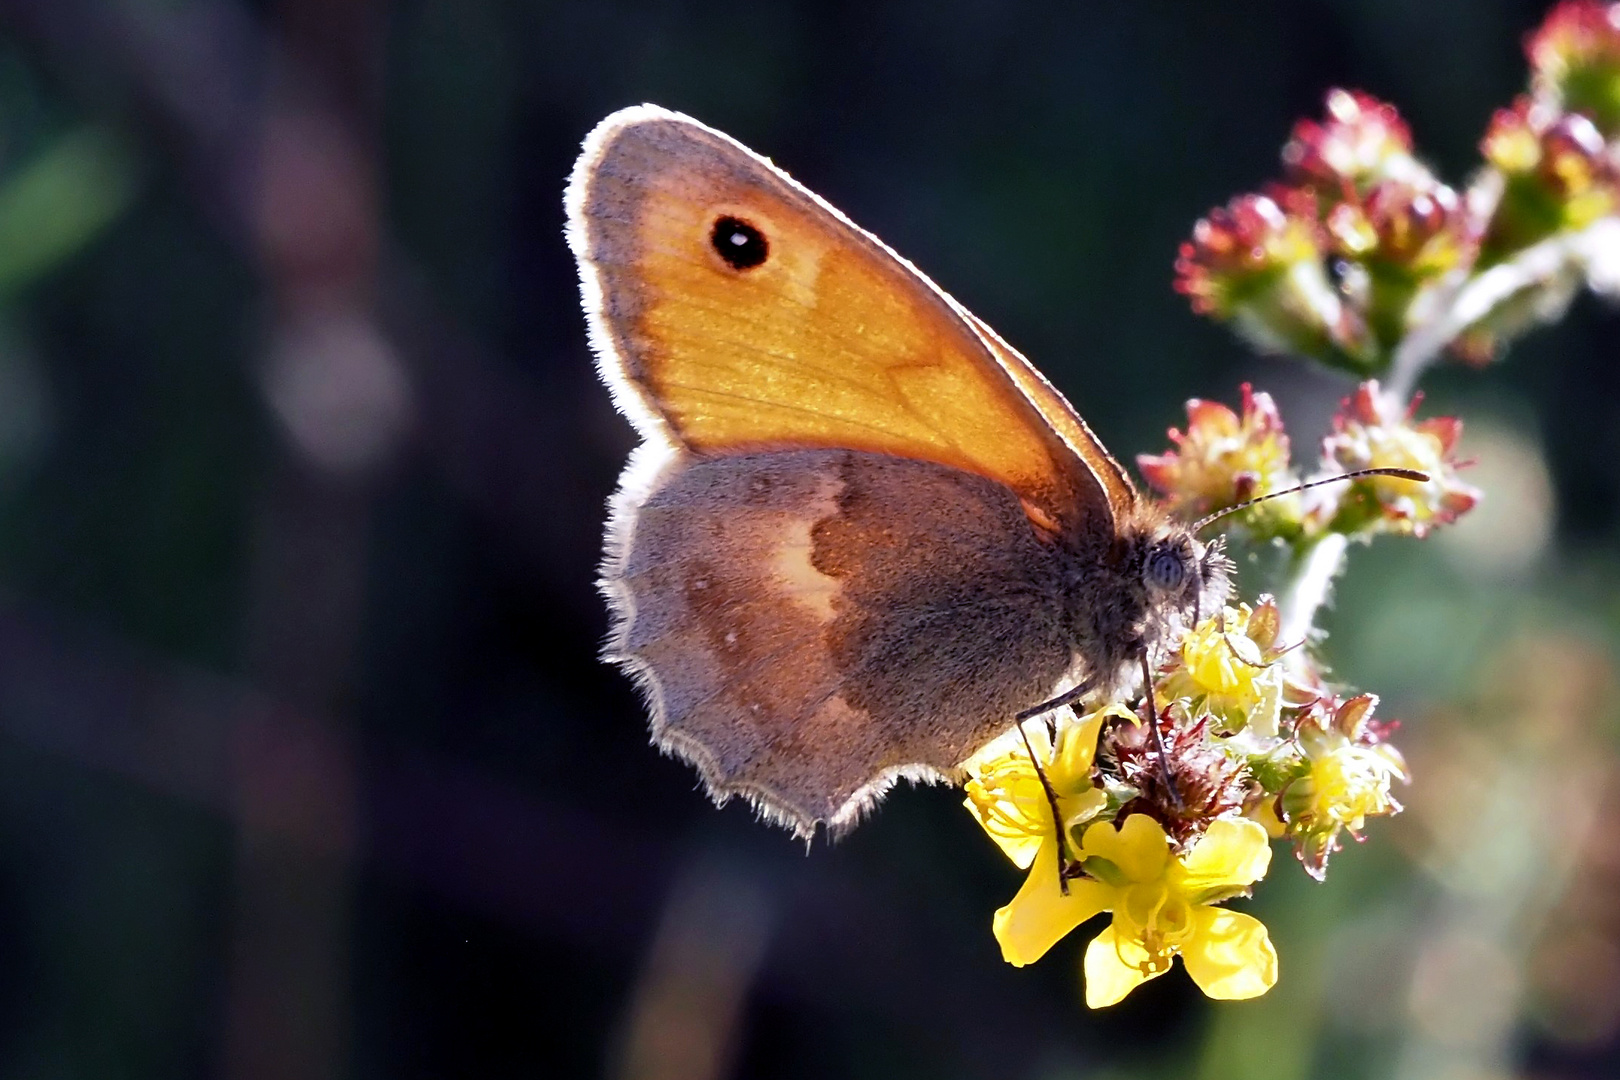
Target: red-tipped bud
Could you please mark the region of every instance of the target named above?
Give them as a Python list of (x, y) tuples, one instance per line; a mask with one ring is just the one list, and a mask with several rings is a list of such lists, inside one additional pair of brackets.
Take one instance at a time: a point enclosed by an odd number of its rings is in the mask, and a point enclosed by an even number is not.
[(1536, 96), (1558, 112), (1585, 114), (1608, 139), (1620, 136), (1620, 3), (1602, 3), (1591, 0), (1567, 0), (1554, 8), (1536, 31), (1526, 40), (1526, 51), (1531, 63)]
[(1326, 97), (1324, 121), (1302, 120), (1296, 124), (1292, 137), (1282, 151), (1282, 161), (1292, 182), (1313, 187), (1331, 198), (1365, 189), (1385, 178), (1419, 182), (1429, 174), (1413, 157), (1411, 133), (1394, 106), (1357, 91), (1334, 89)]
[[(1250, 194), (1235, 199), (1196, 222), (1191, 240), (1182, 243), (1175, 266), (1175, 289), (1190, 298), (1194, 311), (1234, 323), (1236, 329), (1264, 351), (1290, 352), (1331, 360), (1340, 353), (1355, 353), (1360, 340), (1359, 327), (1345, 309), (1326, 275), (1323, 263), (1323, 238), (1313, 213), (1287, 209), (1271, 196)], [(1302, 204), (1299, 198), (1289, 198), (1290, 205)]]
[(1368, 381), (1344, 402), (1334, 420), (1333, 432), (1323, 441), (1324, 473), (1376, 468), (1400, 468), (1423, 472), (1431, 478), (1425, 483), (1394, 477), (1370, 477), (1352, 483), (1333, 509), (1328, 529), (1348, 533), (1394, 532), (1422, 537), (1435, 526), (1450, 523), (1478, 503), (1479, 491), (1461, 480), (1454, 454), (1462, 423), (1451, 416), (1413, 422), (1416, 401), (1404, 409), (1381, 394), (1376, 381)]
[(1195, 224), (1192, 239), (1182, 244), (1176, 264), (1176, 289), (1189, 297), (1196, 312), (1229, 319), (1237, 309), (1295, 264), (1319, 258), (1316, 231), (1309, 221), (1286, 214), (1274, 199), (1264, 195), (1245, 195), (1232, 200), (1226, 208), (1216, 208)]
[[(1188, 424), (1185, 432), (1172, 428), (1168, 434), (1175, 447), (1162, 455), (1139, 455), (1138, 466), (1150, 486), (1165, 496), (1173, 511), (1188, 517), (1200, 516), (1294, 484), (1289, 465), (1289, 442), (1278, 410), (1270, 395), (1243, 384), (1241, 414), (1217, 402), (1194, 399), (1187, 403)], [(1299, 515), (1298, 500), (1281, 499), (1264, 504), (1267, 524), (1280, 527), (1289, 516), (1296, 526)]]
[(1560, 232), (1581, 230), (1620, 208), (1620, 184), (1613, 156), (1593, 122), (1582, 114), (1555, 114), (1543, 103), (1522, 97), (1511, 109), (1498, 110), (1480, 146), (1485, 158), (1504, 175), (1503, 193), (1487, 227), (1479, 265), (1486, 268), (1539, 241)]

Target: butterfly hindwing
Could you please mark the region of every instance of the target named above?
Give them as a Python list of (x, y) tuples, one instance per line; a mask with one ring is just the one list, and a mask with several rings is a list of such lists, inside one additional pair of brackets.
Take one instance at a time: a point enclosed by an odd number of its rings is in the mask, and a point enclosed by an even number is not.
[(654, 741), (695, 764), (717, 801), (740, 793), (797, 831), (808, 833), (818, 821), (847, 826), (897, 777), (948, 778), (971, 752), (1008, 725), (1013, 712), (1050, 691), (1072, 664), (1060, 599), (1061, 554), (1030, 527), (1019, 502), (1005, 487), (975, 475), (929, 463), (836, 449), (704, 458), (676, 471), (611, 532), (605, 578), (617, 619), (609, 654), (638, 674), (652, 708)]

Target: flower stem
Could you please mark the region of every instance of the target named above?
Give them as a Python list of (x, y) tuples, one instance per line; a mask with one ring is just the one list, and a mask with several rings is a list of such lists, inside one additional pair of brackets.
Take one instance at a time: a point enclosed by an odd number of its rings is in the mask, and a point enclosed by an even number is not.
[[(1440, 310), (1423, 323), (1413, 328), (1395, 349), (1382, 393), (1402, 407), (1411, 397), (1423, 372), (1439, 358), (1452, 340), (1505, 303), (1529, 289), (1549, 284), (1584, 259), (1592, 258), (1592, 247), (1606, 243), (1613, 232), (1613, 224), (1606, 219), (1582, 232), (1560, 234), (1520, 251), (1514, 258), (1469, 277), (1457, 285)], [(1328, 533), (1306, 542), (1295, 556), (1293, 571), (1280, 599), (1283, 641), (1302, 641), (1312, 632), (1318, 611), (1328, 601), (1334, 579), (1342, 569), (1349, 541), (1342, 534)]]
[[(1349, 538), (1340, 533), (1326, 533), (1309, 542), (1295, 558), (1294, 568), (1279, 600), (1281, 619), (1280, 640), (1287, 643), (1304, 641), (1312, 632), (1318, 611), (1328, 601), (1334, 579), (1342, 568)], [(1303, 658), (1304, 650), (1296, 650), (1291, 655)]]
[(1437, 359), (1451, 341), (1516, 296), (1572, 272), (1612, 231), (1612, 219), (1604, 218), (1584, 231), (1558, 234), (1518, 252), (1512, 259), (1473, 275), (1459, 284), (1436, 315), (1410, 331), (1394, 352), (1387, 384), (1388, 394), (1403, 402), (1410, 397), (1423, 371)]

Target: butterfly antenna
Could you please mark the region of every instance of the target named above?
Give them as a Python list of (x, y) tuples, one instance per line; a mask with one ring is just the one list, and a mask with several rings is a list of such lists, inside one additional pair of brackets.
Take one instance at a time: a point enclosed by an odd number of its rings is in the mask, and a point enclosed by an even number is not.
[(1379, 467), (1346, 472), (1335, 476), (1302, 483), (1279, 491), (1266, 494), (1215, 512), (1198, 519), (1191, 527), (1194, 533), (1200, 532), (1209, 524), (1263, 502), (1321, 486), (1375, 476), (1387, 476), (1422, 483), (1428, 482), (1431, 478), (1427, 473), (1418, 470), (1388, 467)]

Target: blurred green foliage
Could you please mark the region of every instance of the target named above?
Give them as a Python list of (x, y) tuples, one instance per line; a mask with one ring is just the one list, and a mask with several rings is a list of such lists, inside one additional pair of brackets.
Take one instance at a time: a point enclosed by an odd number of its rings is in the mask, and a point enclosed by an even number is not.
[(98, 236), (127, 208), (136, 190), (133, 164), (108, 136), (85, 130), (66, 134), (11, 170), (0, 182), (0, 305), (14, 299), (17, 292), (55, 269)]

